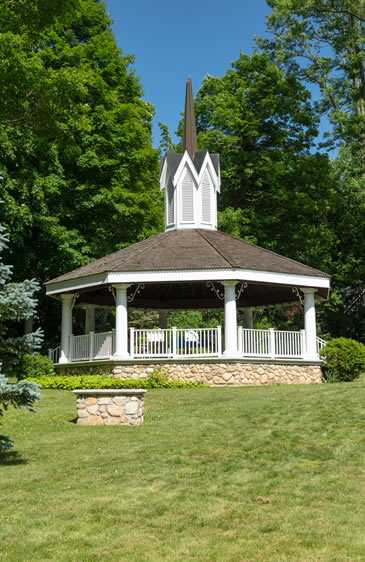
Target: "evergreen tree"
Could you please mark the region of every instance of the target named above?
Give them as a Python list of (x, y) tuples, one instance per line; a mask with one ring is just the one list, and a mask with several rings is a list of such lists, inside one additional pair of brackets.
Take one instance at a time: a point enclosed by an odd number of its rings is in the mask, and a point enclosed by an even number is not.
[[(39, 393), (39, 386), (37, 383), (25, 381), (15, 384), (9, 384), (7, 378), (0, 374), (0, 417), (4, 416), (4, 410), (7, 410), (11, 406), (15, 408), (26, 408), (31, 411), (34, 411), (32, 407), (35, 401), (39, 400), (41, 396)], [(11, 447), (13, 443), (8, 436), (0, 435), (0, 452)]]
[[(34, 280), (27, 280), (20, 283), (11, 283), (12, 274), (10, 265), (5, 265), (0, 259), (0, 366), (7, 374), (18, 365), (23, 355), (31, 352), (40, 347), (43, 335), (40, 329), (34, 332), (23, 335), (19, 335), (19, 323), (34, 315), (37, 304), (34, 294), (39, 290), (39, 284)], [(4, 227), (0, 224), (0, 253), (7, 247), (8, 239), (8, 235)]]

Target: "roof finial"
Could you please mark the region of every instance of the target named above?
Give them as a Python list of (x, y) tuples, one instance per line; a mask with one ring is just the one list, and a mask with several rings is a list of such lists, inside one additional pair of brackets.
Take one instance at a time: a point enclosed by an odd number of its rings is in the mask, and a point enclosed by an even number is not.
[(187, 150), (191, 158), (193, 158), (196, 151), (198, 151), (197, 139), (196, 126), (193, 97), (192, 88), (192, 83), (190, 77), (188, 77), (186, 85), (185, 107), (184, 114), (183, 140), (182, 149), (183, 154)]

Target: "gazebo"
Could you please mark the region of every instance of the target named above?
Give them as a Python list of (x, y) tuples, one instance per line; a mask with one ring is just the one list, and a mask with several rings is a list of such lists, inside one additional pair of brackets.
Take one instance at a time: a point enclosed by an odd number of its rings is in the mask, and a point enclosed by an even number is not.
[[(161, 160), (160, 185), (165, 197), (165, 232), (121, 250), (46, 283), (47, 294), (62, 301), (61, 347), (49, 351), (58, 372), (109, 372), (113, 377), (144, 376), (154, 368), (163, 368), (169, 376), (192, 380), (203, 380), (212, 384), (242, 384), (276, 382), (320, 382), (321, 377), (318, 350), (325, 343), (316, 336), (315, 302), (328, 298), (330, 275), (221, 232), (217, 231), (217, 195), (220, 190), (220, 172), (219, 155), (198, 150), (191, 80), (187, 79), (182, 153), (168, 152)], [(258, 330), (253, 327), (253, 309), (301, 302), (304, 309), (304, 327), (299, 331)], [(224, 327), (193, 329), (167, 328), (168, 310), (193, 310), (224, 309)], [(159, 329), (128, 328), (128, 307), (159, 310)], [(110, 332), (95, 333), (95, 307), (115, 307), (115, 329)], [(85, 335), (72, 335), (72, 310), (76, 305), (85, 308)], [(237, 309), (244, 309), (244, 322), (242, 326), (237, 325)]]

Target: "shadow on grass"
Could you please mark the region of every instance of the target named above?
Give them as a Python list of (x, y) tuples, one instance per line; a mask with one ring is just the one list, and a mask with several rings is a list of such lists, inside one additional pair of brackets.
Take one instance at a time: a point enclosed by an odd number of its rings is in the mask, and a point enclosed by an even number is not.
[(67, 420), (69, 421), (69, 423), (77, 424), (78, 417), (77, 419), (77, 417), (75, 418)]
[(16, 451), (1, 451), (0, 454), (0, 466), (9, 466), (22, 465), (27, 464), (28, 461), (26, 459), (22, 458), (20, 454)]

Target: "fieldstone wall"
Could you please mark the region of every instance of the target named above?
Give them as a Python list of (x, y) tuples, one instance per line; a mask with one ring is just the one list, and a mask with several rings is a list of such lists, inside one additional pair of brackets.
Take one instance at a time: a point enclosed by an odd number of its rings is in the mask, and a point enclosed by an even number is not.
[(80, 390), (73, 391), (77, 396), (76, 402), (77, 408), (77, 424), (82, 425), (139, 425), (143, 423), (144, 419), (144, 394), (147, 390), (139, 389), (124, 389), (92, 390)]
[(132, 365), (116, 364), (112, 370), (112, 376), (123, 379), (132, 378), (145, 378), (155, 370), (159, 370), (172, 380), (182, 380), (186, 382), (202, 382), (212, 386), (221, 386), (230, 385), (235, 386), (281, 384), (309, 384), (322, 382), (322, 374), (320, 365), (300, 364), (261, 363), (223, 362), (221, 363), (182, 363), (140, 364)]

